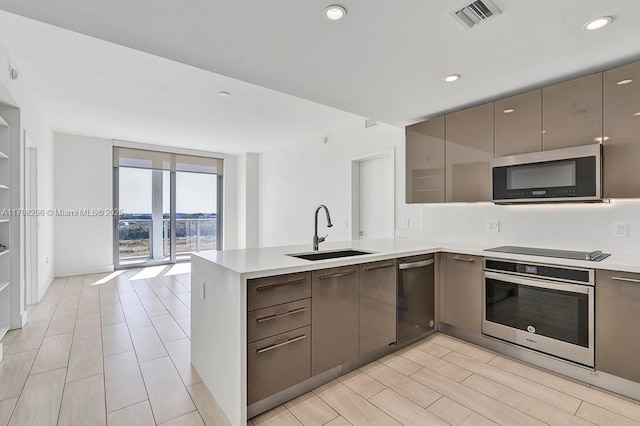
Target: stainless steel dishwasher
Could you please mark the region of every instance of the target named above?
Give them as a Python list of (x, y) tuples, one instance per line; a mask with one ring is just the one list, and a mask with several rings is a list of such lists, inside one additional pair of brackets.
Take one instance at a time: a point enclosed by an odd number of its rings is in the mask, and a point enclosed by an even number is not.
[(434, 330), (435, 325), (434, 266), (434, 254), (429, 254), (398, 259), (397, 294), (397, 344), (400, 345), (418, 338)]

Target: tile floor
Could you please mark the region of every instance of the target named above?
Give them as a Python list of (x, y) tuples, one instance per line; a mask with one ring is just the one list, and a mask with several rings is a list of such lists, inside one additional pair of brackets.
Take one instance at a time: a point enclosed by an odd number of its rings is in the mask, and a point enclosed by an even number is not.
[[(0, 426), (8, 425), (224, 425), (228, 424), (190, 363), (190, 277), (188, 264), (56, 279), (39, 305), (29, 307), (29, 323), (22, 330), (9, 332), (3, 339), (5, 358), (0, 364)], [(640, 403), (521, 363), (441, 334), (435, 335), (344, 376), (249, 421), (249, 425), (474, 425), (640, 425)]]

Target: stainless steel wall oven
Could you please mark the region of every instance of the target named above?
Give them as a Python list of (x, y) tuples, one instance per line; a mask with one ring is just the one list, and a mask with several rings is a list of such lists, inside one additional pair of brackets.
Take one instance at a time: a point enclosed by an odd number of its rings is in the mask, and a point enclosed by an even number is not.
[(485, 259), (483, 291), (483, 334), (580, 364), (590, 367), (594, 367), (594, 270), (494, 259)]

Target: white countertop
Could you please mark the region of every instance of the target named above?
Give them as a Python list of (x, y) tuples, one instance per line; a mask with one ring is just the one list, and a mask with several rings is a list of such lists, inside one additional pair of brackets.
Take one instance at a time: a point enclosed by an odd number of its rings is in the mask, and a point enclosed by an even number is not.
[(406, 239), (402, 238), (391, 238), (389, 239), (344, 241), (340, 242), (322, 243), (320, 251), (329, 251), (349, 248), (358, 250), (371, 252), (371, 254), (333, 259), (310, 261), (287, 256), (289, 254), (309, 253), (313, 248), (309, 245), (302, 245), (271, 247), (238, 250), (208, 251), (192, 254), (249, 278), (342, 266), (429, 253), (446, 252), (547, 264), (640, 273), (640, 255), (624, 254), (613, 254), (600, 262), (596, 262), (492, 252), (484, 251), (489, 247), (476, 245)]

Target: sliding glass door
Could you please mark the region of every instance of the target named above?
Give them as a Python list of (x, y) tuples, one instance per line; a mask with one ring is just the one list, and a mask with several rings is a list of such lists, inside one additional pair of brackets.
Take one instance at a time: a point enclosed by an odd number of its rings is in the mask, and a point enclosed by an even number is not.
[(117, 268), (188, 261), (192, 252), (221, 249), (222, 160), (211, 158), (116, 147), (114, 151), (114, 208), (120, 213), (114, 217), (114, 263)]

